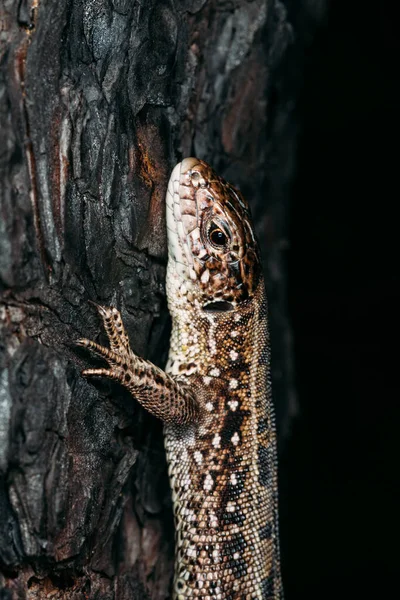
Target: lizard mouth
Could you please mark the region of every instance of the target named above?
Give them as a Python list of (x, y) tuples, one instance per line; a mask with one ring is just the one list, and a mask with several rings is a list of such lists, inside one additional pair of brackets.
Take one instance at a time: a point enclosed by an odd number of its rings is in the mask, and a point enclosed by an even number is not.
[(193, 168), (201, 163), (198, 159), (190, 157), (177, 164), (173, 170), (169, 181), (166, 196), (166, 214), (168, 241), (169, 260), (173, 261), (179, 274), (185, 277), (190, 277), (190, 268), (193, 268), (193, 256), (189, 244), (188, 235), (193, 234), (198, 227), (198, 216), (196, 202), (194, 195), (194, 191), (190, 176)]

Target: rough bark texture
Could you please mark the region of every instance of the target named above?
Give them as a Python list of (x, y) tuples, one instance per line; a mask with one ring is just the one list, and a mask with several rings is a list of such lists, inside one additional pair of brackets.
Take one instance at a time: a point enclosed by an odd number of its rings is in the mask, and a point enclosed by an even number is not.
[(295, 128), (291, 120), (293, 104), (286, 104), (291, 92), (282, 94), (276, 77), (292, 35), (284, 5), (276, 0), (194, 0), (134, 2), (127, 0), (3, 0), (0, 6), (0, 292), (0, 598), (68, 598), (165, 599), (168, 595), (173, 565), (173, 523), (160, 424), (135, 405), (119, 388), (101, 381), (94, 386), (80, 377), (80, 368), (94, 361), (72, 344), (80, 335), (105, 342), (98, 317), (88, 300), (119, 306), (135, 352), (163, 365), (168, 347), (169, 324), (164, 291), (166, 248), (164, 194), (171, 167), (184, 156), (198, 155), (239, 187), (250, 200), (265, 254), (274, 350), (274, 384), (280, 431), (287, 432), (293, 405), (282, 249), (286, 223), (287, 188), (292, 171)]

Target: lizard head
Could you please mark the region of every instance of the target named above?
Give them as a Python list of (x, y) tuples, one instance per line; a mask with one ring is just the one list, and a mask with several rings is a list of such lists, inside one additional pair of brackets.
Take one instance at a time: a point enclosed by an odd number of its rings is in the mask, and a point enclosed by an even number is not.
[(168, 186), (166, 201), (169, 258), (167, 282), (169, 299), (175, 303), (183, 300), (197, 301), (203, 310), (230, 310), (253, 296), (260, 278), (261, 271), (258, 245), (255, 239), (248, 205), (240, 193), (215, 173), (211, 167), (202, 161), (194, 158), (186, 158), (174, 168)]

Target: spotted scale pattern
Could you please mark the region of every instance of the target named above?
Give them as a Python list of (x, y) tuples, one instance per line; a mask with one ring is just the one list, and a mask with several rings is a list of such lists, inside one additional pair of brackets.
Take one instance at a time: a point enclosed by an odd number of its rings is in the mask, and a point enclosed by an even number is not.
[[(189, 339), (197, 338), (201, 359), (197, 371), (186, 376), (181, 368), (180, 380), (190, 383), (203, 409), (199, 422), (185, 430), (172, 424), (165, 427), (165, 439), (175, 511), (177, 538), (177, 564), (174, 587), (177, 600), (192, 598), (229, 599), (251, 599), (282, 598), (278, 550), (276, 446), (268, 380), (269, 359), (264, 289), (261, 280), (255, 298), (241, 306), (240, 312), (220, 315), (189, 315), (184, 328)], [(213, 342), (219, 350), (216, 359), (208, 351)], [(218, 326), (210, 328), (210, 321), (218, 319)], [(168, 368), (173, 370), (175, 358), (171, 358)], [(210, 341), (210, 329), (214, 329), (214, 340)]]
[(133, 354), (118, 311), (113, 308), (98, 307), (110, 341), (110, 351), (86, 339), (79, 342), (105, 358), (109, 364), (109, 369), (87, 369), (84, 374), (111, 377), (122, 383), (143, 406), (163, 420), (176, 527), (176, 561), (173, 585), (173, 599), (234, 600), (283, 600), (280, 570), (278, 529), (276, 439), (269, 378), (270, 358), (265, 290), (248, 207), (242, 196), (200, 160), (190, 158), (177, 165), (171, 176), (166, 197), (169, 256), (167, 279), (167, 296), (173, 323), (168, 363), (165, 372)]

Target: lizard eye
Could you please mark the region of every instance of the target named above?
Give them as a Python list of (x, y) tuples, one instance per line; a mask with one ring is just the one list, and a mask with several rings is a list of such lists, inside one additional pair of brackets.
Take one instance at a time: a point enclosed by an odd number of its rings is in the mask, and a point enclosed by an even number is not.
[(216, 223), (212, 223), (210, 228), (208, 234), (210, 240), (213, 245), (218, 247), (222, 247), (226, 246), (229, 241), (229, 237), (225, 231)]

